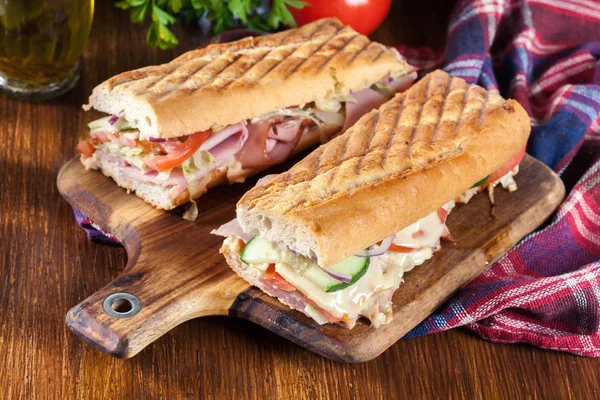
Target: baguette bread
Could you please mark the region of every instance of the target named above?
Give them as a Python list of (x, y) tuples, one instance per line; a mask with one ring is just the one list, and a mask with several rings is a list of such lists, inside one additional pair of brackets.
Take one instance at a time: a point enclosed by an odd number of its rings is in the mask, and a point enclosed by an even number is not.
[(245, 232), (275, 242), (281, 242), (289, 248), (308, 257), (317, 257), (319, 266), (325, 268), (347, 258), (380, 240), (391, 235), (439, 208), (443, 204), (457, 197), (479, 180), (496, 170), (526, 145), (530, 127), (528, 115), (516, 101), (509, 100), (440, 71), (435, 71), (379, 108), (363, 116), (352, 128), (316, 150), (289, 170), (267, 183), (252, 189), (243, 196), (236, 208), (238, 221)]
[[(250, 37), (232, 43), (216, 44), (186, 53), (166, 64), (138, 69), (112, 77), (94, 89), (86, 107), (122, 117), (139, 130), (142, 137), (173, 138), (235, 123), (288, 107), (325, 99), (369, 87), (388, 75), (395, 76), (406, 74), (411, 68), (396, 50), (371, 41), (335, 19), (322, 19), (299, 28), (261, 37)], [(202, 106), (190, 107), (191, 102)]]

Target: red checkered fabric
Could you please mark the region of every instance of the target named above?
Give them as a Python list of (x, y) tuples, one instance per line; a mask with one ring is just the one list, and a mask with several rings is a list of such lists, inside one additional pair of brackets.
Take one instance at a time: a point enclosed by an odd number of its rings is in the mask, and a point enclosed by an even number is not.
[(559, 172), (570, 192), (549, 225), (524, 239), (501, 260), (459, 291), (436, 312), (406, 336), (413, 337), (461, 326), (471, 329), (487, 340), (504, 343), (525, 342), (541, 347), (587, 356), (600, 356), (600, 130), (598, 124), (600, 116), (600, 71), (598, 61), (600, 54), (600, 4), (596, 2), (544, 0), (515, 1), (503, 0), (464, 0), (457, 4), (450, 21), (447, 46), (444, 51), (398, 48), (414, 65), (423, 68), (422, 73), (440, 66), (450, 73), (519, 101), (530, 114), (533, 128), (527, 151)]

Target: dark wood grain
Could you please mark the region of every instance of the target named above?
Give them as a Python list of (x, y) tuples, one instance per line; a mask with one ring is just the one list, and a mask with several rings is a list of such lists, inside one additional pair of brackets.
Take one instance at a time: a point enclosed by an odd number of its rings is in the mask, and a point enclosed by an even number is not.
[[(521, 189), (512, 194), (502, 190), (496, 193), (497, 206), (492, 207), (486, 195), (477, 196), (466, 206), (459, 206), (450, 216), (448, 225), (456, 241), (454, 245), (446, 245), (430, 262), (406, 274), (405, 283), (393, 298), (394, 318), (389, 325), (374, 330), (361, 321), (351, 332), (334, 324), (322, 326), (246, 284), (231, 271), (218, 251), (222, 239), (210, 234), (211, 230), (228, 221), (235, 215), (235, 200), (243, 195), (245, 188), (237, 184), (221, 189), (227, 194), (226, 201), (211, 191), (200, 200), (198, 219), (192, 223), (183, 219), (178, 212), (161, 212), (120, 188), (98, 171), (86, 171), (76, 158), (61, 168), (57, 182), (59, 190), (68, 202), (123, 242), (129, 260), (123, 273), (112, 282), (71, 309), (67, 315), (67, 325), (79, 336), (100, 350), (119, 358), (130, 358), (181, 323), (200, 316), (230, 315), (250, 320), (308, 349), (335, 361), (362, 362), (373, 359), (391, 346), (427, 316), (458, 288), (476, 276), (522, 238), (541, 224), (557, 208), (564, 196), (564, 186), (558, 177), (539, 161), (526, 155), (516, 180)], [(110, 315), (102, 308), (106, 298), (123, 294), (135, 296), (140, 302), (138, 314), (130, 316)]]
[[(115, 279), (127, 263), (123, 248), (90, 243), (75, 222), (69, 205), (61, 198), (55, 183), (59, 168), (73, 157), (78, 138), (85, 135), (85, 124), (96, 116), (83, 113), (80, 108), (95, 85), (113, 74), (152, 63), (165, 62), (174, 56), (201, 43), (201, 39), (186, 35), (180, 49), (162, 52), (144, 47), (145, 31), (129, 22), (128, 17), (112, 7), (112, 1), (96, 1), (97, 10), (89, 43), (83, 58), (82, 80), (70, 94), (46, 103), (29, 103), (12, 100), (0, 95), (0, 358), (0, 399), (104, 399), (188, 398), (223, 399), (313, 399), (442, 398), (455, 399), (502, 398), (589, 399), (600, 398), (597, 378), (600, 361), (538, 349), (524, 344), (502, 345), (488, 342), (465, 330), (458, 329), (420, 338), (399, 341), (377, 359), (363, 364), (341, 364), (324, 359), (250, 322), (224, 317), (198, 318), (178, 326), (133, 359), (123, 361), (97, 351), (76, 337), (65, 325), (65, 311)], [(394, 0), (393, 12), (376, 37), (390, 44), (402, 42), (419, 46), (444, 43), (445, 24), (452, 2)], [(213, 194), (226, 201), (225, 192), (218, 188)]]

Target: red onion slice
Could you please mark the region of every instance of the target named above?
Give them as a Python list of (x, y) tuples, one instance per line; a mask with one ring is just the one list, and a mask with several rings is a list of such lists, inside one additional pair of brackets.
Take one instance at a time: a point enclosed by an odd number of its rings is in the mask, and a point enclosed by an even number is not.
[(115, 115), (113, 115), (108, 121), (111, 126), (115, 124), (119, 119), (119, 117)]
[(150, 137), (147, 139), (151, 142), (159, 143), (163, 143), (167, 141), (167, 139), (161, 138), (156, 138)]
[(322, 270), (325, 272), (333, 278), (345, 283), (350, 283), (352, 278), (351, 276), (346, 274), (342, 274), (338, 272), (335, 272), (325, 269)]
[(395, 234), (391, 236), (384, 239), (380, 245), (376, 247), (356, 254), (356, 256), (366, 258), (366, 257), (370, 257), (379, 256), (385, 253), (389, 248), (394, 240)]

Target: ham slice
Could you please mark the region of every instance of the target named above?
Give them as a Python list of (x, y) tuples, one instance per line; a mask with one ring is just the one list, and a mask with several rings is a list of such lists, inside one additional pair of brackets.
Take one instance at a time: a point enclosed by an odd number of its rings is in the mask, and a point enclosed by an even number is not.
[(157, 171), (144, 172), (138, 167), (127, 164), (125, 160), (108, 155), (101, 150), (97, 150), (99, 156), (112, 164), (117, 164), (121, 173), (126, 176), (141, 182), (148, 182), (162, 186), (180, 186), (187, 189), (187, 182), (183, 174), (181, 169), (175, 169), (171, 170), (170, 175), (167, 179), (163, 180), (157, 179), (158, 173)]
[(230, 125), (220, 131), (213, 134), (201, 145), (200, 150), (204, 150), (208, 152), (219, 161), (224, 161), (237, 154), (242, 148), (247, 141), (249, 132), (245, 125), (242, 123), (237, 123), (239, 124)]
[[(201, 145), (200, 149), (208, 152), (219, 161), (224, 161), (237, 154), (244, 145), (248, 137), (248, 131), (243, 123), (230, 125), (221, 130), (210, 135), (208, 139)], [(165, 153), (169, 154), (181, 144), (180, 140), (172, 138), (158, 144)]]
[(212, 231), (211, 233), (217, 235), (224, 237), (236, 236), (243, 240), (246, 244), (253, 236), (248, 234), (244, 232), (238, 222), (237, 218), (234, 219), (223, 225), (222, 225), (217, 229)]
[(346, 116), (343, 129), (344, 131), (353, 125), (364, 115), (370, 111), (377, 108), (388, 100), (387, 97), (372, 89), (368, 88), (358, 92), (352, 93), (352, 95), (356, 100), (356, 102), (346, 102)]
[(247, 126), (248, 132), (248, 140), (238, 155), (238, 159), (241, 163), (243, 168), (256, 167), (276, 164), (286, 159), (291, 153), (300, 139), (302, 129), (304, 124), (313, 121), (302, 119), (279, 122), (275, 122), (272, 120), (265, 120), (254, 123)]
[[(344, 131), (356, 123), (361, 117), (372, 110), (377, 108), (387, 101), (387, 97), (370, 88), (368, 88), (361, 91), (350, 94), (356, 99), (356, 102), (346, 102), (346, 117), (343, 129)], [(412, 72), (404, 76), (395, 80), (391, 80), (387, 85), (395, 92), (400, 92), (409, 88), (417, 76), (417, 72)]]
[(414, 71), (407, 74), (406, 75), (395, 80), (391, 80), (387, 85), (395, 92), (402, 92), (408, 89), (412, 84), (417, 77), (417, 73), (418, 72)]

